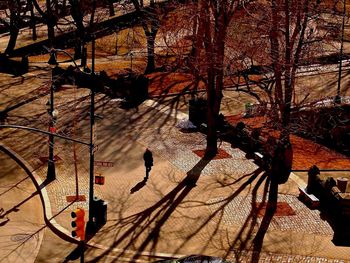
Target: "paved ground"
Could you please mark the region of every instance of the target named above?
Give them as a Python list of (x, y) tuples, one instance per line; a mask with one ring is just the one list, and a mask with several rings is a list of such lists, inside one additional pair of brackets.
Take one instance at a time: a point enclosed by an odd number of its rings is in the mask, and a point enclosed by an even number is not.
[(7, 155), (0, 151), (0, 161), (1, 165), (0, 180), (0, 232), (0, 262), (33, 262), (37, 255), (41, 245), (42, 240), (45, 230), (39, 196), (29, 176), (19, 167), (17, 163), (10, 159)]
[[(85, 252), (86, 259), (95, 262), (151, 262), (156, 259), (193, 254), (204, 254), (220, 256), (234, 262), (248, 262), (260, 255), (260, 262), (349, 262), (350, 248), (335, 246), (332, 242), (333, 230), (317, 209), (312, 211), (297, 199), (299, 184), (305, 183), (305, 177), (293, 174), (288, 183), (279, 187), (279, 201), (287, 204), (295, 214), (271, 218), (261, 249), (261, 253), (253, 252), (257, 245), (254, 239), (264, 221), (255, 212), (267, 195), (268, 181), (264, 173), (238, 149), (222, 142), (219, 147), (228, 154), (228, 158), (208, 161), (203, 160), (192, 151), (205, 149), (205, 137), (198, 133), (183, 133), (176, 126), (177, 121), (185, 116), (174, 109), (148, 101), (137, 109), (121, 110), (118, 101), (110, 100), (99, 95), (97, 99), (97, 114), (102, 117), (97, 123), (97, 139), (98, 149), (94, 160), (113, 162), (113, 167), (95, 167), (95, 173), (101, 173), (106, 179), (105, 185), (94, 185), (95, 195), (108, 202), (108, 222), (89, 243), (92, 247)], [(66, 196), (82, 195), (88, 200), (88, 175), (89, 168), (88, 151), (86, 147), (57, 139), (55, 146), (57, 179), (45, 186), (53, 219), (70, 233), (70, 212), (77, 207), (87, 208), (87, 201), (69, 203)], [(29, 81), (41, 82), (39, 78), (24, 80), (22, 84), (14, 85), (18, 78), (12, 79), (2, 75), (5, 81), (2, 87), (1, 100), (5, 104), (17, 103), (26, 96), (37, 96), (38, 98), (11, 112), (7, 121), (12, 124), (27, 125), (46, 130), (48, 121), (45, 106), (48, 97), (39, 97)], [(67, 89), (56, 93), (56, 105), (60, 113), (57, 122), (58, 132), (85, 141), (89, 139), (87, 108), (89, 104), (86, 90)], [(47, 166), (39, 159), (48, 155), (47, 137), (21, 130), (1, 130), (1, 141), (13, 149), (27, 161), (40, 179), (45, 181)], [(46, 231), (37, 258), (33, 253), (30, 259), (40, 262), (62, 262), (75, 246), (54, 236), (51, 232)], [(154, 153), (154, 164), (148, 180), (144, 181), (145, 171), (142, 156), (147, 147)], [(44, 84), (49, 79), (41, 70), (35, 73)], [(43, 212), (39, 209), (33, 215), (40, 216)], [(2, 160), (1, 167), (8, 162)], [(3, 229), (11, 225), (5, 224)], [(29, 87), (32, 92), (27, 94)]]

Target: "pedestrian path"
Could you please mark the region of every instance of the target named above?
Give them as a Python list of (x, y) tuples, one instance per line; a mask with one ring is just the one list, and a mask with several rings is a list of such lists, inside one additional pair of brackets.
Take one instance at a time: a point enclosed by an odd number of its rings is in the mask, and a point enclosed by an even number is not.
[[(149, 257), (149, 262), (156, 258), (178, 256), (198, 253), (221, 256), (229, 252), (228, 259), (233, 262), (246, 262), (257, 253), (248, 245), (243, 249), (236, 250), (238, 245), (233, 239), (250, 230), (247, 226), (251, 225), (252, 236), (257, 231), (262, 218), (250, 218), (251, 210), (255, 203), (262, 203), (266, 196), (264, 175), (252, 161), (245, 158), (245, 154), (226, 143), (221, 143), (219, 148), (226, 152), (225, 158), (212, 160), (208, 163), (203, 162), (198, 152), (204, 149), (206, 144), (205, 135), (198, 133), (184, 133), (176, 127), (177, 121), (187, 118), (186, 114), (177, 113), (170, 108), (148, 100), (137, 112), (120, 110), (114, 105), (104, 106), (103, 111), (97, 113), (105, 116), (98, 125), (98, 142), (101, 147), (96, 154), (96, 160), (113, 162), (113, 167), (98, 168), (105, 177), (106, 185), (94, 185), (95, 195), (108, 202), (108, 222), (90, 242), (95, 246), (101, 248), (103, 254), (114, 260), (125, 257), (125, 253), (136, 261), (138, 257)], [(346, 262), (348, 248), (338, 248), (331, 245), (332, 231), (326, 222), (320, 219), (319, 211), (307, 209), (296, 197), (297, 187), (305, 183), (301, 178), (292, 174), (289, 182), (280, 189), (279, 201), (287, 204), (295, 214), (273, 218), (265, 238), (259, 262)], [(70, 213), (76, 207), (88, 208), (88, 159), (78, 158), (77, 168), (72, 158), (72, 148), (57, 141), (57, 154), (61, 159), (56, 166), (56, 180), (45, 186), (54, 219), (69, 233), (71, 220)], [(131, 189), (143, 180), (145, 173), (143, 154), (147, 147), (153, 152), (154, 165), (146, 182), (139, 190), (131, 193)], [(29, 155), (29, 161), (42, 181), (46, 178), (46, 166), (41, 164), (36, 156)], [(86, 198), (77, 202), (67, 202), (67, 196), (76, 195), (75, 167), (78, 169), (78, 193)], [(194, 184), (187, 184), (186, 178), (192, 178), (198, 176)], [(79, 146), (77, 151), (81, 156), (87, 149)], [(240, 252), (237, 261), (234, 255)], [(318, 245), (323, 250), (315, 249)], [(249, 239), (249, 235), (241, 237)], [(163, 122), (170, 117), (170, 121)]]

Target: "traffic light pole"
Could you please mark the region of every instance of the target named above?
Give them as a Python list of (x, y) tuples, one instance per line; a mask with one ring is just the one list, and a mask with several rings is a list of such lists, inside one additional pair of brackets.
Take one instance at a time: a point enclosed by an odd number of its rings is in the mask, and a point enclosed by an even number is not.
[[(55, 180), (56, 176), (55, 169), (54, 150), (54, 136), (51, 134), (49, 136), (49, 150), (48, 165), (47, 176), (47, 180), (51, 181)], [(49, 129), (50, 133), (52, 133), (55, 125), (54, 114), (54, 84), (52, 83), (50, 87), (50, 118)], [(50, 73), (53, 74), (53, 72)]]
[[(92, 84), (91, 88), (91, 92), (90, 115), (90, 167), (89, 190), (89, 217), (88, 226), (90, 227), (94, 227), (93, 215), (93, 211), (94, 207), (93, 208), (94, 188), (94, 154), (95, 148), (94, 150), (95, 144), (94, 146), (95, 140), (95, 114), (95, 104), (94, 106), (95, 98), (94, 100), (95, 94), (94, 84), (95, 76), (95, 70), (94, 72), (95, 64), (94, 66), (95, 60), (95, 38), (93, 35), (92, 42), (92, 57), (91, 74), (93, 86)], [(88, 231), (90, 230), (92, 229), (88, 229)]]
[(84, 256), (85, 244), (85, 240), (81, 240), (83, 241), (80, 241), (81, 251), (80, 262), (83, 263), (84, 263)]

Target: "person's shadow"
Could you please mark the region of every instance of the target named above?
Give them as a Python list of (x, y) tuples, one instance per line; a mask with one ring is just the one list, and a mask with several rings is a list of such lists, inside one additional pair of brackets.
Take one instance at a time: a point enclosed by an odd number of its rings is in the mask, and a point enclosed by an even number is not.
[(131, 187), (130, 193), (132, 194), (138, 191), (145, 186), (148, 179), (148, 177), (144, 177), (143, 181), (142, 181), (138, 183), (132, 188)]

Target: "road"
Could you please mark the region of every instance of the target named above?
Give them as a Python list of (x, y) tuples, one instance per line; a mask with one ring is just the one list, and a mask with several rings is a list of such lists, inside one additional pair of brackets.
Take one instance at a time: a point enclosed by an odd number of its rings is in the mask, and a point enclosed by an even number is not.
[(45, 227), (40, 199), (30, 178), (20, 166), (4, 153), (0, 150), (0, 165), (1, 169), (0, 176), (0, 207), (1, 211), (0, 222), (0, 262), (34, 262), (39, 250), (43, 236), (45, 231)]

